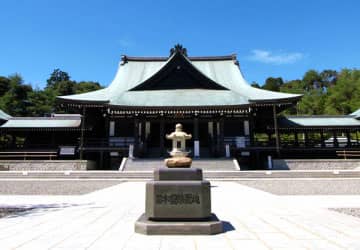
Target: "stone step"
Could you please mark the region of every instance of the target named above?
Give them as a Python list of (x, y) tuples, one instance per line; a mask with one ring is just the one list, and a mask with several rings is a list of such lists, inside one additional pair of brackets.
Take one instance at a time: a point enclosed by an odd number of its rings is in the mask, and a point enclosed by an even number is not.
[[(117, 171), (0, 171), (0, 179), (29, 179), (33, 178), (46, 179), (136, 179), (143, 180), (152, 179), (153, 175), (152, 171), (123, 171), (125, 172)], [(283, 178), (360, 178), (360, 170), (335, 170), (329, 171), (325, 170), (315, 171), (283, 171), (230, 171), (226, 172), (216, 171), (204, 171), (204, 178), (214, 180), (248, 179), (260, 179)]]
[[(200, 168), (207, 172), (212, 170), (217, 171), (232, 171), (236, 170), (233, 159), (193, 159), (192, 167), (196, 168)], [(127, 160), (124, 171), (151, 171), (156, 168), (164, 166), (164, 159), (159, 158), (155, 159), (141, 159)]]

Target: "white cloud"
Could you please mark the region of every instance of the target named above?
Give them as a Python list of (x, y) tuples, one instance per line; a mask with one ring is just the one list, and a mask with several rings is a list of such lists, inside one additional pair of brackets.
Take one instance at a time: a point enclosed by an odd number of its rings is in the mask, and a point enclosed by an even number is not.
[(264, 63), (273, 64), (291, 64), (296, 62), (302, 59), (304, 56), (303, 54), (298, 52), (286, 53), (285, 52), (275, 53), (270, 51), (264, 50), (256, 49), (251, 51), (252, 56), (249, 56), (249, 60), (256, 61)]

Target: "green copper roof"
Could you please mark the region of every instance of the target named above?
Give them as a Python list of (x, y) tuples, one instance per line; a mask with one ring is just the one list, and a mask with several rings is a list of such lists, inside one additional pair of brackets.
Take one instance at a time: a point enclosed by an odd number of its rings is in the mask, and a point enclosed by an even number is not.
[(10, 119), (4, 124), (0, 127), (3, 128), (70, 128), (79, 127), (81, 123), (81, 117), (79, 116), (57, 116), (55, 117), (14, 117)]
[(360, 109), (358, 109), (358, 110), (350, 114), (350, 115), (356, 117), (354, 118), (359, 119), (360, 117)]
[(344, 127), (355, 126), (360, 127), (360, 121), (352, 117), (346, 116), (290, 116), (288, 117), (283, 117), (280, 121), (280, 126), (283, 127)]
[(11, 118), (11, 116), (4, 112), (5, 111), (0, 110), (0, 120), (5, 120), (5, 121)]
[(299, 99), (302, 95), (274, 92), (251, 87), (245, 80), (234, 57), (193, 58), (182, 55), (196, 70), (215, 83), (227, 90), (191, 89), (155, 90), (129, 91), (145, 82), (175, 60), (176, 52), (166, 60), (163, 58), (127, 58), (121, 62), (113, 82), (105, 89), (82, 94), (58, 97), (61, 101), (76, 102), (99, 102), (107, 103), (111, 105), (128, 106), (146, 106), (150, 107), (175, 106), (234, 105), (246, 105), (251, 103), (264, 102), (275, 102), (289, 99), (294, 100)]

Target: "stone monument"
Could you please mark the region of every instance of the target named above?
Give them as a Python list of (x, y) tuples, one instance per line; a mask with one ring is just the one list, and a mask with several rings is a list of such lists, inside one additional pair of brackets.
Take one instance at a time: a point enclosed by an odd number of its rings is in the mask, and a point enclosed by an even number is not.
[(191, 165), (191, 158), (187, 157), (188, 153), (185, 148), (185, 140), (191, 138), (191, 136), (182, 131), (182, 125), (177, 123), (175, 132), (165, 137), (174, 141), (171, 153), (172, 158), (165, 159), (165, 163), (168, 168), (162, 167), (154, 170), (154, 179), (146, 183), (146, 192), (145, 211), (135, 223), (135, 232), (148, 235), (171, 234), (215, 234), (223, 232), (223, 224), (211, 211), (210, 181), (203, 180), (202, 169), (196, 168), (189, 168)]

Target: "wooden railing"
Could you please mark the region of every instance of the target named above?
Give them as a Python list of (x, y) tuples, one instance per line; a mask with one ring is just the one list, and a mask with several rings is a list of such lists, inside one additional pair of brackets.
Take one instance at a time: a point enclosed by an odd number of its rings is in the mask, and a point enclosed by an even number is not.
[(336, 151), (337, 156), (339, 157), (343, 157), (345, 160), (349, 158), (360, 158), (360, 151), (350, 150), (344, 150), (340, 151)]
[(51, 160), (58, 157), (57, 151), (7, 151), (3, 152), (0, 152), (0, 159), (21, 159), (25, 160), (30, 159), (47, 159)]

